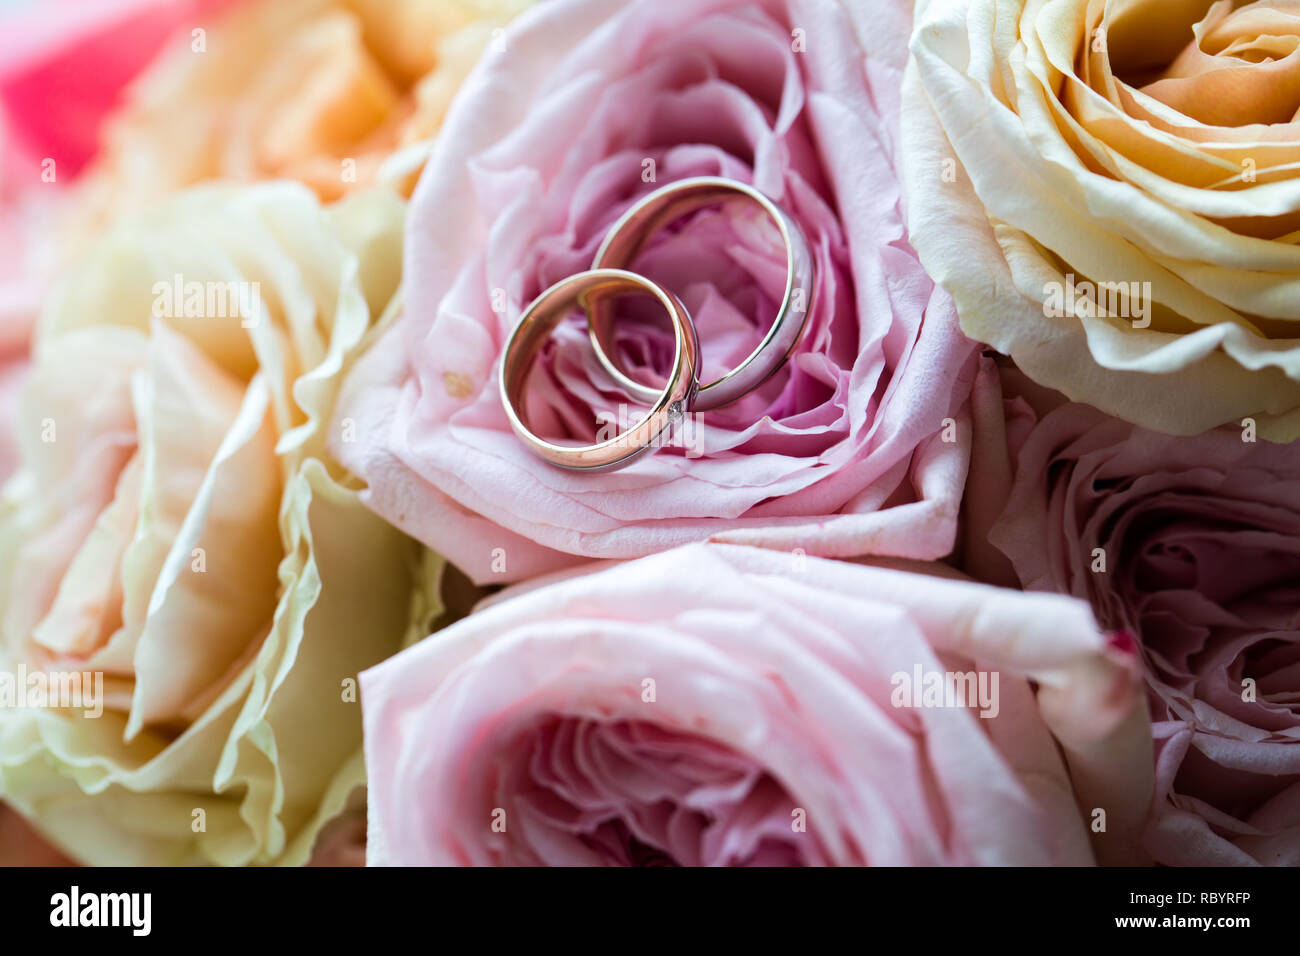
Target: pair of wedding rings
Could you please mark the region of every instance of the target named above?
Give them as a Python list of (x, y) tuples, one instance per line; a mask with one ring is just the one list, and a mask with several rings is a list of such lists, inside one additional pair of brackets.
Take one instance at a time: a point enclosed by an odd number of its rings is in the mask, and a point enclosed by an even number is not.
[[(564, 279), (544, 291), (525, 310), (506, 344), (500, 369), (500, 392), (512, 429), (528, 449), (544, 460), (565, 469), (596, 472), (621, 468), (660, 443), (660, 438), (687, 413), (714, 409), (736, 401), (773, 375), (797, 347), (812, 307), (815, 265), (804, 235), (791, 217), (761, 192), (738, 181), (717, 177), (697, 177), (677, 181), (648, 195), (629, 208), (612, 227), (595, 255), (591, 269)], [(784, 292), (776, 317), (762, 341), (745, 360), (717, 380), (699, 384), (699, 342), (693, 320), (679, 299), (659, 284), (627, 269), (656, 232), (702, 207), (735, 201), (756, 203), (775, 224), (785, 246), (787, 274)], [(614, 438), (588, 445), (562, 445), (542, 439), (529, 427), (523, 401), (528, 374), (550, 335), (577, 307), (586, 312), (590, 342), (600, 365), (627, 394), (650, 409), (638, 422)], [(613, 363), (611, 329), (615, 318), (614, 301), (628, 295), (644, 295), (658, 302), (670, 319), (676, 347), (667, 383), (660, 389), (633, 380)]]

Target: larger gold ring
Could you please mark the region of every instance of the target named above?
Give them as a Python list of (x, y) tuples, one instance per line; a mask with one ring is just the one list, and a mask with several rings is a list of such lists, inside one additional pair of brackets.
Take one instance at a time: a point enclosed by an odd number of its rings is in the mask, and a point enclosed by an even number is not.
[[(701, 385), (694, 404), (695, 410), (703, 411), (727, 405), (758, 386), (778, 370), (798, 345), (812, 309), (815, 285), (815, 265), (805, 237), (793, 219), (763, 193), (739, 181), (718, 177), (695, 177), (676, 181), (647, 195), (628, 209), (613, 226), (594, 257), (592, 269), (628, 268), (653, 234), (686, 214), (704, 206), (733, 201), (753, 202), (766, 212), (781, 234), (786, 253), (787, 281), (777, 314), (764, 339), (743, 362), (713, 382)], [(624, 390), (644, 403), (653, 402), (658, 390), (631, 379), (610, 360), (609, 333), (612, 311), (599, 307), (588, 311), (590, 339), (599, 363)]]

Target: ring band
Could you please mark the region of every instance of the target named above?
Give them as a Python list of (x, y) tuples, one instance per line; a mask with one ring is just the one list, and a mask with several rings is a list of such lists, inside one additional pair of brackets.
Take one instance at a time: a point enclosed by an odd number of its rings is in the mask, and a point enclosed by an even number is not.
[[(787, 282), (777, 315), (762, 342), (742, 363), (715, 381), (700, 386), (693, 408), (702, 411), (730, 404), (758, 386), (778, 370), (798, 345), (813, 305), (815, 264), (800, 227), (788, 214), (758, 190), (739, 181), (718, 177), (696, 177), (680, 180), (655, 191), (635, 203), (613, 225), (595, 255), (591, 269), (627, 269), (654, 233), (691, 211), (721, 202), (747, 199), (758, 204), (776, 225), (786, 246)], [(589, 335), (596, 357), (604, 369), (628, 394), (647, 404), (654, 402), (660, 391), (629, 378), (609, 358), (611, 350), (606, 348), (613, 312), (598, 305), (588, 311)]]
[[(499, 382), (505, 412), (516, 435), (534, 454), (556, 466), (590, 472), (619, 469), (658, 444), (659, 437), (691, 409), (698, 387), (698, 344), (692, 320), (680, 300), (657, 284), (639, 274), (613, 269), (598, 269), (572, 275), (547, 289), (526, 308), (504, 348)], [(672, 371), (665, 389), (650, 392), (650, 412), (622, 434), (594, 445), (559, 445), (540, 438), (529, 427), (523, 405), (523, 395), (529, 372), (553, 329), (579, 306), (589, 314), (614, 299), (631, 294), (646, 295), (657, 299), (669, 315), (676, 341)]]

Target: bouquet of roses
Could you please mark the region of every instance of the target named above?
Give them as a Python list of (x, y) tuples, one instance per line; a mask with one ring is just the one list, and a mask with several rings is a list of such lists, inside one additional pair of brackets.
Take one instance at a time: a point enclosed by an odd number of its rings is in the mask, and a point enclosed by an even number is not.
[(0, 15), (0, 863), (492, 865), (1300, 864), (1300, 18), (1289, 0), (331, 0), (63, 0)]

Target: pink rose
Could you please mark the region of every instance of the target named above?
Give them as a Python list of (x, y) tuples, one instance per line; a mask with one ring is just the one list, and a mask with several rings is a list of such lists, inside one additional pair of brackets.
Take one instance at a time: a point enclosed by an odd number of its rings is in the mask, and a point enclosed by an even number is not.
[(16, 422), (20, 403), (21, 388), (28, 371), (28, 363), (23, 356), (10, 353), (0, 357), (0, 483), (8, 478), (19, 464), (19, 454)]
[(1008, 402), (1011, 442), (1017, 451), (1013, 485), (988, 538), (1010, 559), (1024, 587), (1073, 595), (1091, 602), (1102, 625), (1137, 635), (1146, 667), (1157, 748), (1155, 804), (1145, 843), (1157, 862), (1173, 865), (1300, 864), (1300, 515), (1300, 447), (1256, 441), (1243, 428), (1224, 428), (1193, 437), (1169, 437), (1118, 421), (1089, 407), (1032, 396)]
[(51, 245), (45, 208), (49, 203), (31, 183), (18, 184), (12, 176), (16, 151), (11, 133), (0, 110), (0, 483), (12, 473), (18, 462), (16, 431), (19, 389), (27, 372), (29, 341), (47, 279), (48, 265), (46, 253)]
[[(537, 5), (518, 19), (463, 87), (413, 199), (407, 235), (405, 313), (362, 361), (347, 386), (332, 431), (333, 450), (368, 486), (367, 501), (378, 513), (450, 558), (478, 582), (515, 580), (591, 558), (634, 558), (702, 538), (836, 557), (877, 554), (931, 559), (950, 552), (968, 455), (965, 403), (972, 373), (972, 346), (959, 333), (950, 299), (926, 276), (904, 234), (896, 144), (899, 92), (911, 5), (893, 0), (865, 6), (826, 0), (634, 0), (558, 0)], [(805, 343), (774, 380), (734, 405), (701, 415), (696, 445), (664, 448), (616, 474), (566, 474), (534, 458), (513, 436), (497, 394), (496, 372), (503, 343), (525, 305), (548, 284), (588, 267), (607, 228), (635, 199), (669, 182), (694, 175), (721, 175), (753, 183), (785, 207), (805, 231), (820, 273)], [(740, 362), (772, 321), (785, 273), (773, 235), (742, 215), (706, 210), (651, 244), (634, 266), (682, 296), (700, 331), (705, 382)], [(533, 417), (588, 443), (626, 399), (596, 365), (580, 324), (562, 328), (542, 362), (546, 378)], [(670, 350), (665, 329), (632, 325), (620, 341), (622, 364), (648, 379)]]
[[(938, 577), (727, 545), (699, 544), (535, 587), (526, 585), (361, 675), (369, 792), (369, 862), (373, 865), (456, 864), (1089, 864), (1094, 854), (1120, 859), (1145, 806), (1122, 801), (1128, 780), (1151, 775), (1149, 731), (1144, 749), (1124, 746), (1145, 723), (1134, 658), (1110, 647), (1083, 603)], [(982, 673), (981, 709), (931, 706), (899, 692), (914, 673)], [(1081, 809), (1106, 808), (1109, 825), (1091, 847)]]

